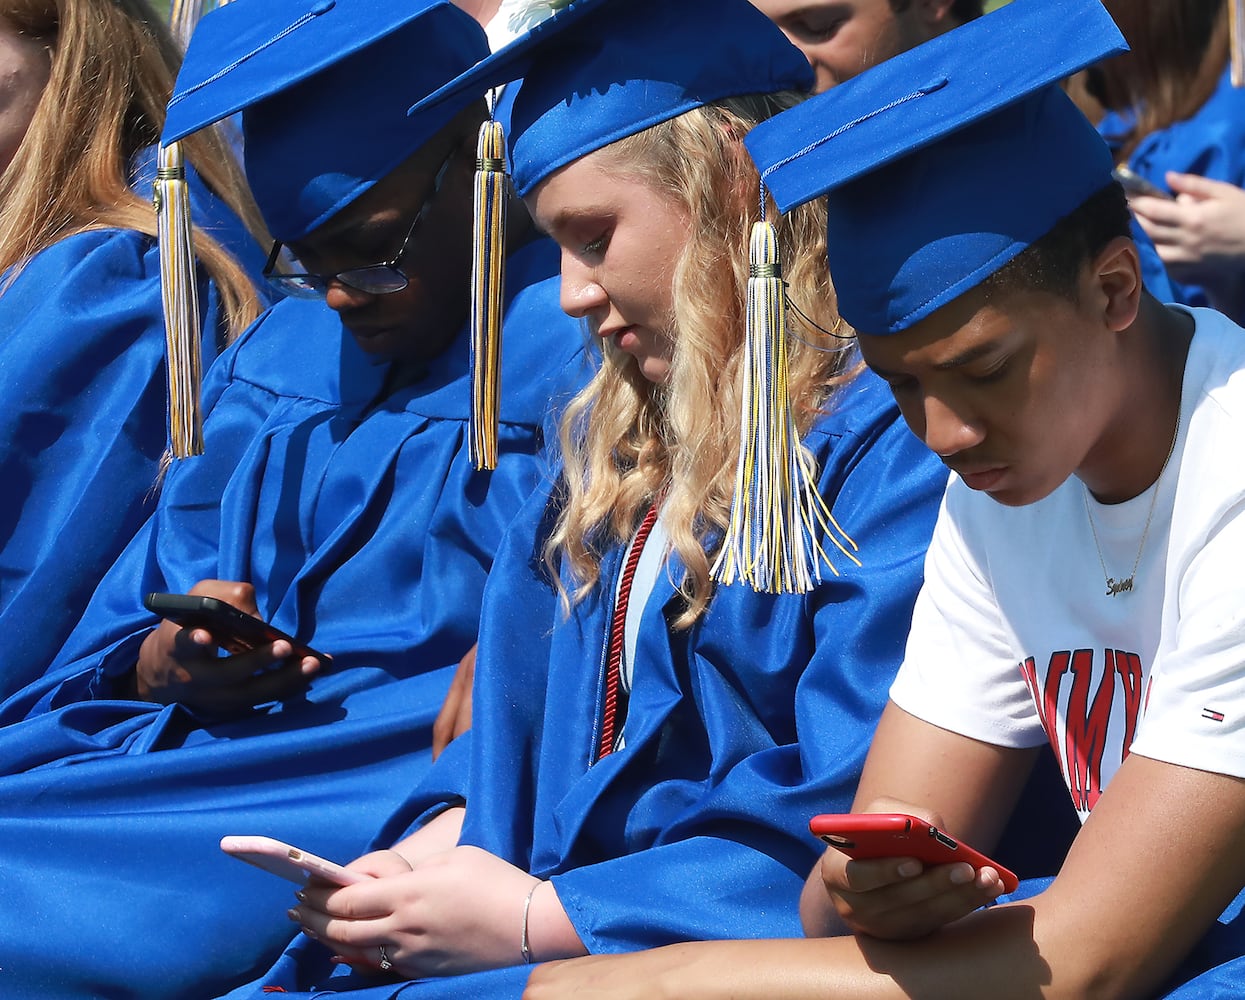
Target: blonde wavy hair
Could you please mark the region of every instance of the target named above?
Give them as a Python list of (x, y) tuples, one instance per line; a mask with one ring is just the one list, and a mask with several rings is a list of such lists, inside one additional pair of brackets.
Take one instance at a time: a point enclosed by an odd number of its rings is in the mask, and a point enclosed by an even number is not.
[[(601, 554), (609, 547), (628, 542), (653, 499), (662, 496), (663, 523), (687, 572), (679, 585), (687, 604), (675, 627), (687, 628), (703, 614), (712, 595), (712, 553), (728, 523), (740, 440), (749, 233), (760, 215), (759, 174), (742, 145), (742, 137), (759, 122), (798, 102), (799, 94), (780, 94), (728, 99), (698, 108), (603, 148), (611, 169), (646, 183), (683, 209), (690, 221), (687, 241), (673, 273), (674, 346), (669, 377), (664, 385), (653, 385), (641, 375), (635, 359), (607, 342), (600, 371), (568, 407), (560, 429), (564, 467), (562, 510), (543, 553), (555, 580), (559, 562), (569, 568), (576, 585), (564, 604), (583, 599), (599, 581)], [(846, 336), (826, 266), (826, 207), (822, 198), (779, 217), (771, 205), (767, 216), (776, 222), (789, 298), (812, 323), (794, 319), (802, 339), (789, 336), (790, 388), (800, 434), (807, 432), (833, 388), (856, 373), (847, 369), (848, 343), (822, 331)]]
[[(10, 282), (26, 261), (59, 240), (84, 231), (106, 228), (130, 229), (155, 237), (156, 217), (151, 202), (136, 195), (129, 186), (128, 168), (133, 155), (158, 141), (181, 55), (166, 27), (144, 0), (0, 0), (0, 18), (16, 31), (47, 44), (51, 58), (50, 77), (25, 136), (9, 166), (0, 175), (0, 272), (8, 272)], [(210, 188), (234, 210), (258, 239), (266, 239), (263, 223), (227, 142), (211, 128), (183, 141), (186, 156)], [(261, 305), (247, 273), (215, 239), (195, 228), (196, 254), (219, 288), (231, 339), (257, 316)]]

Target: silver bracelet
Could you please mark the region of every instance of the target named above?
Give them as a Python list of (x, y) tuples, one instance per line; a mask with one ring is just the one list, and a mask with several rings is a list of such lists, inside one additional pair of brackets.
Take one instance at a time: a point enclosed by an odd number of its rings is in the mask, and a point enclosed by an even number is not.
[(532, 899), (535, 891), (542, 883), (538, 880), (532, 886), (526, 896), (523, 905), (521, 938), (520, 949), (525, 964), (532, 964), (532, 956), (529, 938), (529, 915)]

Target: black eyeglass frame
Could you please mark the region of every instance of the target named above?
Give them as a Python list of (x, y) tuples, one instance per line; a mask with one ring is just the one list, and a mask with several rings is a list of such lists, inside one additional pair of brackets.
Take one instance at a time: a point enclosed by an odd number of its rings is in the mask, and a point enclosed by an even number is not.
[[(306, 272), (275, 272), (278, 258), (285, 244), (279, 240), (274, 242), (261, 274), (267, 281), (284, 294), (304, 298), (324, 298), (332, 281), (371, 295), (382, 295), (403, 291), (409, 284), (409, 278), (398, 266), (406, 253), (412, 237), (431, 208), (440, 190), (445, 175), (457, 152), (457, 147), (444, 159), (434, 178), (431, 190), (420, 206), (395, 256), (390, 260), (348, 269), (329, 275)], [(375, 280), (369, 280), (369, 275), (375, 276)]]

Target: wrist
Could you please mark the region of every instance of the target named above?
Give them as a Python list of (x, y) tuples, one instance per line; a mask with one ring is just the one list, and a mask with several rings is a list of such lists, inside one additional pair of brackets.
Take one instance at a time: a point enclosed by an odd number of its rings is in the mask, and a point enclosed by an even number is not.
[(396, 847), (385, 849), (383, 853), (395, 855), (398, 858), (406, 865), (409, 870), (414, 870), (414, 864), (410, 858)]
[(531, 887), (525, 909), (525, 922), (527, 954), (523, 956), (530, 964), (558, 959), (582, 956), (588, 953), (560, 901), (551, 881), (538, 881)]
[(526, 895), (523, 902), (520, 944), (520, 951), (523, 963), (528, 965), (533, 964), (533, 956), (530, 944), (530, 909), (533, 896), (541, 884), (540, 879), (533, 882)]

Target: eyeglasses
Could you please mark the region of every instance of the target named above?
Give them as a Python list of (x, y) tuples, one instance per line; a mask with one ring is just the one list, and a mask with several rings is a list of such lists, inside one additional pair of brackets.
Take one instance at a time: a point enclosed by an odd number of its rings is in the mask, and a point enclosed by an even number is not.
[(429, 211), (441, 187), (443, 179), (457, 150), (453, 150), (442, 163), (433, 181), (432, 189), (422, 203), (395, 256), (388, 261), (345, 270), (334, 274), (297, 273), (276, 271), (278, 260), (291, 260), (292, 255), (281, 251), (289, 249), (280, 241), (275, 241), (262, 272), (263, 277), (281, 292), (297, 298), (323, 298), (331, 282), (336, 281), (351, 288), (373, 295), (389, 294), (405, 289), (409, 283), (408, 276), (397, 266), (405, 255), (412, 237)]

